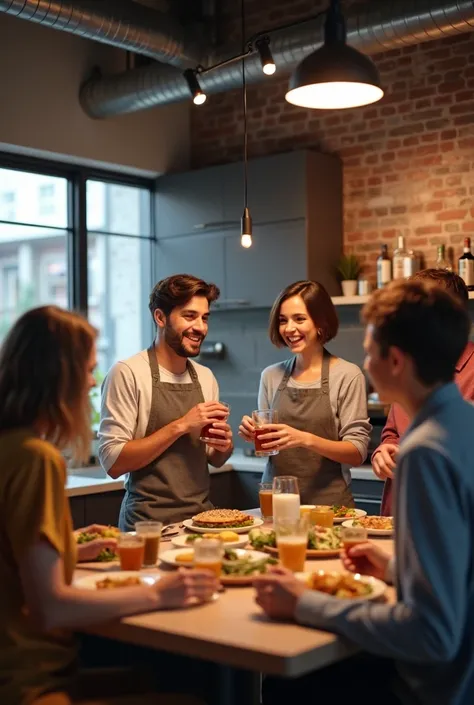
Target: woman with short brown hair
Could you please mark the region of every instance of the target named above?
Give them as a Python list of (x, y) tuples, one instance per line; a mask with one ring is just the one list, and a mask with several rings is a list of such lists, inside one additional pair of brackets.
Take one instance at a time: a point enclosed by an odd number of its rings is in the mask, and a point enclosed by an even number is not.
[[(278, 454), (269, 457), (262, 481), (268, 482), (278, 475), (293, 475), (298, 478), (302, 503), (354, 506), (349, 477), (343, 475), (342, 464), (357, 466), (365, 460), (371, 427), (367, 417), (365, 378), (356, 365), (331, 355), (324, 346), (337, 335), (338, 319), (332, 300), (322, 285), (313, 281), (298, 281), (281, 292), (274, 304), (270, 315), (269, 336), (275, 346), (289, 348), (294, 355), (289, 360), (267, 367), (261, 375), (258, 403), (259, 409), (277, 409), (279, 423), (266, 426), (268, 433), (260, 436), (263, 449), (278, 449)], [(254, 439), (254, 424), (249, 416), (244, 416), (239, 431), (240, 435), (251, 443)]]

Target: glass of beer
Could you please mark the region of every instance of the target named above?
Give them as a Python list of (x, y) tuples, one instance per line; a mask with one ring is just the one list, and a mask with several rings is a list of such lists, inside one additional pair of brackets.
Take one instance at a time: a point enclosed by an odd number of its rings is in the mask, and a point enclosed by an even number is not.
[(259, 483), (259, 493), (260, 509), (262, 516), (263, 520), (271, 520), (273, 516), (273, 483)]
[(194, 568), (197, 568), (209, 570), (215, 573), (218, 579), (220, 578), (224, 551), (223, 543), (218, 539), (197, 539), (194, 544)]
[(287, 519), (276, 520), (274, 525), (276, 534), (276, 539), (280, 561), (284, 567), (294, 572), (300, 572), (304, 570), (307, 547), (309, 522), (307, 515), (295, 520)]
[(313, 513), (315, 509), (315, 505), (300, 505), (300, 517), (307, 516), (310, 525), (314, 524), (313, 515)]
[[(213, 422), (207, 424), (201, 429), (200, 438), (201, 441), (206, 442), (215, 440), (219, 438), (219, 436), (211, 434), (210, 430), (213, 426)], [(224, 417), (216, 417), (215, 422), (226, 422), (229, 417), (230, 413), (230, 406), (227, 402), (219, 401), (218, 403), (227, 408), (227, 415)]]
[(141, 569), (144, 561), (145, 541), (143, 537), (136, 534), (128, 533), (121, 533), (117, 540), (117, 550), (119, 557), (121, 570), (128, 571), (137, 571)]
[(367, 529), (364, 527), (355, 525), (351, 527), (341, 526), (341, 541), (343, 546), (346, 551), (357, 544), (364, 543), (367, 541)]
[(334, 512), (331, 506), (321, 505), (316, 505), (312, 511), (311, 515), (313, 524), (329, 528), (333, 527), (334, 521)]
[(276, 410), (254, 410), (252, 413), (252, 418), (255, 428), (255, 457), (266, 457), (276, 455), (280, 452), (276, 449), (263, 449), (262, 444), (260, 440), (260, 436), (268, 432), (264, 425), (278, 423), (278, 415)]
[(157, 563), (162, 529), (163, 525), (162, 522), (148, 521), (140, 521), (135, 523), (135, 528), (137, 536), (143, 537), (144, 541), (144, 554), (143, 567), (146, 568), (155, 567)]

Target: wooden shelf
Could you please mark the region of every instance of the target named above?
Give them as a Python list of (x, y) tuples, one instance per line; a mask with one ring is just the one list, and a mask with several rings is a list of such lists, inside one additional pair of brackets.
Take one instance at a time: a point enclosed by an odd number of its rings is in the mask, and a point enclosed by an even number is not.
[[(332, 297), (332, 301), (336, 306), (349, 305), (362, 305), (366, 303), (369, 299), (369, 295), (362, 296), (340, 296)], [(470, 290), (469, 295), (469, 299), (474, 301), (474, 292)]]

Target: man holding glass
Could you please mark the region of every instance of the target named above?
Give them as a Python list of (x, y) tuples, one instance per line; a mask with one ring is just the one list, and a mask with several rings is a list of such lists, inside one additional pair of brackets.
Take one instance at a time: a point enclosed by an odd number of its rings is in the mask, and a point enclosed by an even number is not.
[(474, 461), (472, 451), (472, 430), (474, 426), (474, 407), (465, 401), (453, 380), (456, 364), (469, 339), (470, 321), (465, 306), (442, 288), (424, 281), (395, 282), (374, 294), (362, 313), (367, 324), (365, 344), (367, 371), (383, 402), (400, 404), (413, 421), (400, 445), (395, 490), (395, 560), (371, 543), (360, 544), (343, 553), (344, 567), (351, 570), (395, 582), (398, 601), (393, 605), (337, 599), (308, 589), (283, 570), (257, 579), (257, 602), (271, 618), (294, 618), (303, 624), (338, 633), (379, 659), (352, 659), (295, 681), (268, 679), (265, 688), (265, 704), (287, 703), (290, 694), (294, 702), (310, 686), (315, 693), (330, 689), (333, 702), (344, 702), (356, 693), (367, 705), (401, 703), (426, 705), (471, 705), (474, 701), (474, 586), (472, 536), (472, 519), (474, 503)]

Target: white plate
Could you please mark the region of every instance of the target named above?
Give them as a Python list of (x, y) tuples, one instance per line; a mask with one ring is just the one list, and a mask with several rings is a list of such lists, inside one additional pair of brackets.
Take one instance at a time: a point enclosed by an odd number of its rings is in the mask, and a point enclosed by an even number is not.
[[(351, 601), (376, 600), (385, 594), (387, 586), (383, 581), (371, 576), (367, 576), (358, 574), (354, 574), (355, 579), (359, 580), (372, 586), (372, 592), (368, 595), (357, 598), (349, 598)], [(312, 572), (302, 572), (300, 573), (295, 573), (295, 577), (303, 582), (307, 583), (308, 579)], [(326, 594), (321, 592), (320, 592), (320, 594)]]
[[(188, 549), (192, 549), (194, 543), (186, 543), (186, 541), (189, 536), (190, 535), (186, 533), (176, 537), (171, 540), (172, 545), (178, 548), (188, 547)], [(245, 547), (248, 543), (248, 534), (241, 535), (240, 539), (230, 542), (222, 542), (225, 548), (241, 548)]]
[[(160, 553), (159, 557), (162, 562), (171, 566), (180, 567), (192, 566), (193, 562), (183, 562), (177, 561), (177, 556), (178, 556), (193, 550), (192, 547), (164, 551), (163, 553)], [(259, 551), (238, 549), (233, 548), (239, 559), (246, 558), (250, 558), (253, 560), (257, 561), (264, 558), (268, 558), (267, 554)]]
[[(362, 517), (367, 515), (367, 513), (365, 510), (355, 509), (355, 514), (353, 518), (352, 516), (353, 520), (355, 518)], [(351, 519), (351, 517), (334, 517), (334, 524), (342, 524), (343, 522)]]
[(96, 590), (96, 583), (107, 578), (114, 580), (118, 580), (130, 577), (139, 577), (142, 582), (150, 586), (155, 584), (162, 577), (158, 574), (148, 574), (137, 571), (111, 571), (107, 572), (103, 572), (78, 578), (74, 580), (74, 586), (82, 588)]
[(232, 531), (239, 534), (244, 534), (248, 533), (251, 529), (263, 525), (263, 520), (258, 518), (254, 518), (254, 523), (249, 526), (233, 528), (229, 527), (223, 528), (210, 528), (196, 527), (194, 524), (192, 519), (187, 519), (182, 522), (185, 527), (194, 533), (220, 533), (225, 530)]
[[(393, 532), (393, 529), (381, 530), (383, 529), (375, 529), (366, 527), (368, 535), (375, 536), (385, 537), (392, 536)], [(342, 526), (352, 528), (353, 526), (357, 526), (357, 524), (354, 524), (354, 519), (343, 521)]]

